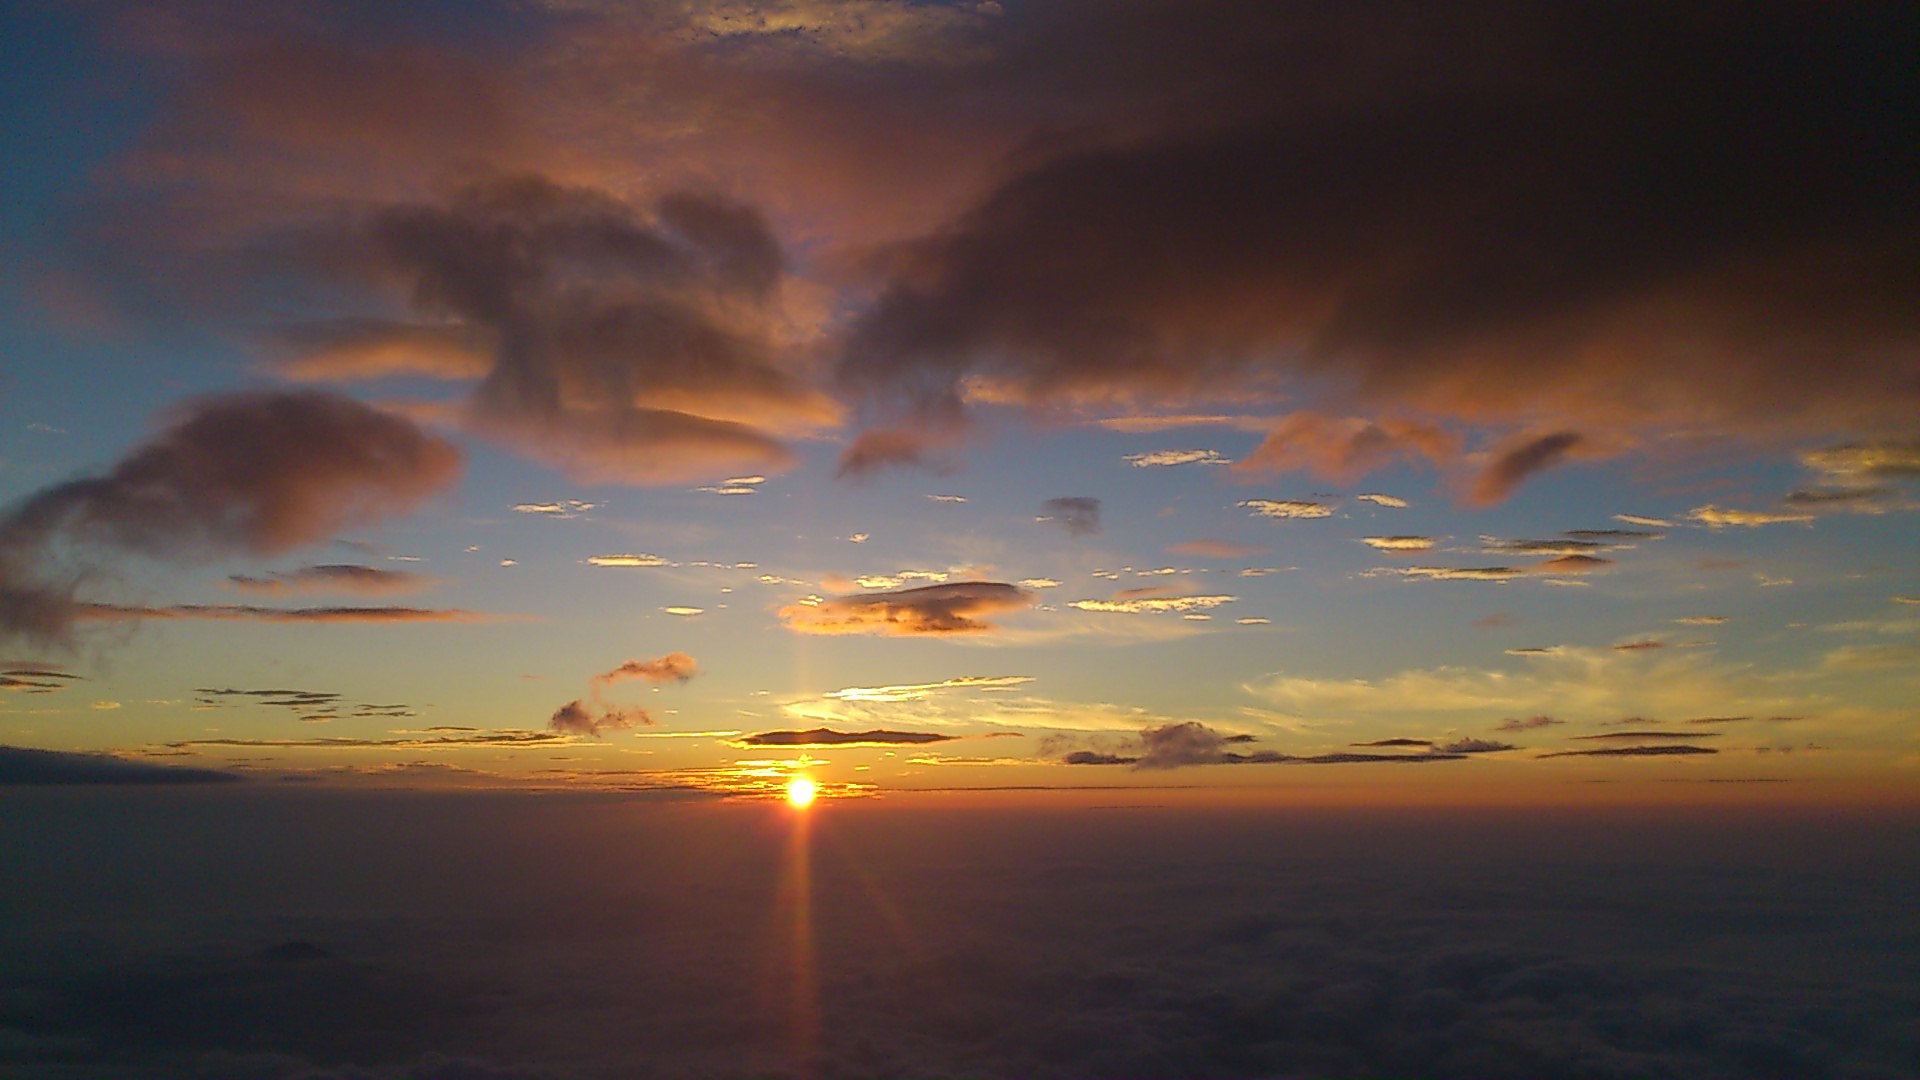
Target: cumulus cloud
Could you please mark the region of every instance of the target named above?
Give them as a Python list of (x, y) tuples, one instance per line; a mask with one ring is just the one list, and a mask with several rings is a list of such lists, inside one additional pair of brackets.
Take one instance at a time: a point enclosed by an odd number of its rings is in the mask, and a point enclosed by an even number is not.
[(1098, 532), (1101, 526), (1101, 501), (1092, 497), (1059, 497), (1046, 500), (1042, 507), (1046, 512), (1035, 520), (1057, 524), (1075, 536), (1091, 535)]
[(1239, 506), (1250, 510), (1253, 516), (1284, 519), (1314, 519), (1331, 517), (1333, 509), (1324, 503), (1302, 500), (1282, 500), (1253, 499), (1239, 502)]
[(637, 707), (609, 705), (598, 701), (590, 703), (577, 699), (558, 707), (549, 719), (549, 726), (552, 731), (563, 734), (602, 737), (607, 731), (628, 729), (637, 726), (653, 726), (654, 720), (647, 711)]
[(48, 565), (54, 548), (125, 552), (180, 561), (235, 554), (272, 556), (325, 539), (338, 529), (373, 523), (408, 511), (454, 482), (461, 464), (457, 450), (405, 419), (342, 397), (312, 392), (240, 394), (192, 402), (176, 411), (166, 428), (100, 475), (59, 483), (28, 496), (0, 520), (0, 632), (38, 642), (63, 643), (76, 617), (112, 617), (117, 608), (81, 603)]
[(261, 576), (234, 574), (224, 581), (228, 587), (239, 591), (267, 595), (299, 595), (316, 593), (343, 592), (371, 595), (405, 594), (428, 588), (436, 583), (434, 578), (413, 572), (389, 570), (355, 564), (319, 564)]
[(983, 633), (996, 629), (981, 616), (1026, 608), (1034, 602), (1031, 593), (1006, 583), (974, 581), (941, 584), (888, 592), (837, 597), (813, 603), (798, 603), (780, 608), (779, 615), (788, 629), (807, 634), (870, 634), (900, 636), (931, 636)]

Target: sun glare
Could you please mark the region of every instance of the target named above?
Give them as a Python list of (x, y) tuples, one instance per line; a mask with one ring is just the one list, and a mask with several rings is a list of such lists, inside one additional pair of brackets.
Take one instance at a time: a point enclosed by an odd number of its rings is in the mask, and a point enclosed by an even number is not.
[(813, 802), (817, 793), (817, 785), (810, 779), (803, 777), (797, 777), (790, 781), (786, 789), (786, 796), (790, 804), (797, 808), (805, 808)]

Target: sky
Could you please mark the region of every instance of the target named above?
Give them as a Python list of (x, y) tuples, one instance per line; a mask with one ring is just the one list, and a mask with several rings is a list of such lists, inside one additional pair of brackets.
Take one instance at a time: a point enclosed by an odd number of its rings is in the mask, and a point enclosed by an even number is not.
[(8, 178), (0, 245), (0, 782), (421, 788), (763, 799), (804, 774), (832, 801), (1090, 805), (1125, 789), (1167, 802), (1245, 806), (1913, 805), (1920, 759), (1920, 196), (1915, 12), (1900, 5), (1515, 5), (970, 2), (100, 3), (10, 5), (0, 97)]

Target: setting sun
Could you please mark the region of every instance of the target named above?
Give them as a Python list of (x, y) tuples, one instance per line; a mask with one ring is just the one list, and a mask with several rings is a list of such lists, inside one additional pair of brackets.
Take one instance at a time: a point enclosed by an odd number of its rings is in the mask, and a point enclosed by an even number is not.
[(786, 797), (790, 804), (797, 808), (805, 808), (813, 802), (817, 793), (817, 785), (810, 779), (803, 777), (799, 777), (790, 781), (786, 790)]

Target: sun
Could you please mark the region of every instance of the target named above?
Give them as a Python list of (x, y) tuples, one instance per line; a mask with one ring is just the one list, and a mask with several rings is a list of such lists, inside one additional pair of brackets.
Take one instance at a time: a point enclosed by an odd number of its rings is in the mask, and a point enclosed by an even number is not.
[(817, 785), (807, 777), (796, 777), (789, 782), (786, 789), (786, 797), (790, 804), (797, 808), (805, 808), (813, 802), (817, 793)]

